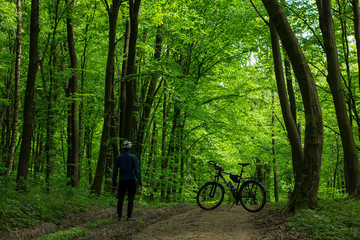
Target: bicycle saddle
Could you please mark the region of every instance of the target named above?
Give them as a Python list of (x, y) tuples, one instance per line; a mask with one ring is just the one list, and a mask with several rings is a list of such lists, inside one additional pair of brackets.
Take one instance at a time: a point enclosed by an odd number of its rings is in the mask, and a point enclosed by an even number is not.
[(240, 165), (244, 167), (250, 165), (250, 163), (237, 163)]

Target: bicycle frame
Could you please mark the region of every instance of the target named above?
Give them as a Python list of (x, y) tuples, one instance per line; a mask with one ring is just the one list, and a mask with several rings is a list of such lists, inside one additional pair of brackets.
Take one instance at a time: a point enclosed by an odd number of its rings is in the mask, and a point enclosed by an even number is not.
[[(242, 178), (242, 175), (244, 171), (244, 167), (243, 166), (240, 175), (233, 174), (225, 171), (222, 169), (218, 169), (218, 171), (215, 177), (214, 181), (218, 183), (219, 183), (219, 179), (221, 178), (225, 184), (232, 194), (237, 203), (238, 203), (238, 199), (237, 194), (239, 191), (241, 185), (245, 180), (246, 179)], [(236, 189), (231, 180), (227, 181), (223, 175), (222, 173), (229, 175), (235, 175), (239, 177), (239, 179)], [(215, 189), (211, 189), (210, 197), (211, 195), (213, 198), (215, 191), (216, 193), (216, 186), (218, 185), (215, 185)], [(234, 188), (231, 187), (233, 186)]]

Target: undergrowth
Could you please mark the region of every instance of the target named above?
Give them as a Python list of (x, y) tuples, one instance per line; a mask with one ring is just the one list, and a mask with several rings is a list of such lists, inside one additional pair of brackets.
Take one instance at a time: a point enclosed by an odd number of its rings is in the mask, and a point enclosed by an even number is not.
[(48, 222), (49, 221), (59, 223), (59, 219), (71, 213), (76, 213), (85, 211), (89, 209), (110, 207), (111, 206), (116, 206), (116, 197), (108, 195), (94, 196), (89, 194), (89, 186), (77, 188), (73, 188), (67, 185), (65, 181), (54, 182), (48, 194), (45, 187), (46, 186), (37, 184), (36, 186), (30, 187), (28, 193), (21, 193), (14, 190), (13, 179), (2, 179), (0, 182), (0, 229), (5, 229), (10, 230), (15, 227), (29, 227), (34, 226), (42, 222)]
[(88, 229), (80, 228), (75, 227), (67, 230), (54, 233), (38, 238), (37, 240), (70, 240), (79, 237), (85, 236), (89, 231)]
[(106, 225), (108, 225), (114, 223), (114, 221), (107, 219), (98, 219), (100, 220), (96, 220), (95, 222), (90, 223), (87, 225), (89, 228), (93, 228), (100, 227)]
[(288, 224), (292, 229), (298, 232), (303, 236), (302, 239), (316, 240), (320, 239), (335, 240), (347, 240), (360, 239), (360, 201), (353, 199), (342, 199), (340, 200), (323, 200), (319, 201), (319, 208), (314, 210), (305, 210), (300, 212), (294, 217), (291, 220)]

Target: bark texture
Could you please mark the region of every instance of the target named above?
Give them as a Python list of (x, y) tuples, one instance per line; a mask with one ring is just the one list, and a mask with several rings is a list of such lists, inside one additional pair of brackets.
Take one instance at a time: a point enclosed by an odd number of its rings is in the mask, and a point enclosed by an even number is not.
[(323, 128), (322, 115), (316, 89), (315, 83), (309, 67), (295, 35), (292, 30), (289, 24), (281, 6), (277, 0), (262, 0), (263, 3), (272, 21), (291, 62), (295, 75), (298, 81), (303, 101), (305, 113), (306, 124), (304, 144), (304, 155), (302, 164), (296, 163), (296, 167), (301, 167), (295, 171), (299, 172), (295, 179), (295, 188), (288, 205), (289, 211), (295, 211), (300, 208), (313, 208), (317, 206), (317, 196), (319, 185), (321, 162), (323, 143)]
[(116, 39), (116, 29), (119, 9), (123, 0), (114, 0), (112, 6), (108, 8), (109, 22), (109, 43), (107, 63), (106, 68), (105, 91), (105, 97), (104, 101), (105, 106), (104, 111), (104, 118), (103, 129), (101, 139), (100, 148), (96, 172), (91, 190), (91, 192), (99, 195), (101, 192), (101, 187), (103, 182), (105, 171), (106, 159), (109, 142), (111, 126), (111, 121), (113, 114), (114, 109), (112, 101), (113, 97), (112, 96), (113, 92), (114, 72), (115, 68), (114, 67), (115, 62), (114, 59), (115, 55)]
[(328, 70), (327, 81), (330, 87), (332, 93), (338, 125), (340, 133), (344, 154), (344, 167), (346, 187), (348, 193), (356, 197), (360, 196), (360, 165), (357, 152), (351, 125), (348, 115), (342, 82), (338, 56), (336, 45), (335, 36), (334, 24), (331, 12), (331, 0), (317, 0), (316, 2), (318, 7), (320, 28), (322, 32), (323, 38), (327, 61), (327, 66)]
[(35, 91), (35, 84), (38, 67), (38, 46), (39, 24), (39, 0), (31, 0), (31, 11), (30, 34), (30, 41), (29, 64), (25, 96), (24, 107), (24, 116), (22, 136), (22, 140), (19, 159), (17, 177), (17, 189), (27, 191), (26, 185), (28, 174), (32, 137), (33, 135), (33, 125), (34, 121), (33, 116), (33, 106)]

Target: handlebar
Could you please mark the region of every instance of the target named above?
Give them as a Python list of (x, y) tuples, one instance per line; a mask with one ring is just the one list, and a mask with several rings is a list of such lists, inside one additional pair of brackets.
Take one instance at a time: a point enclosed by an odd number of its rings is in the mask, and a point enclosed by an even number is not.
[(216, 162), (212, 161), (208, 161), (208, 164), (212, 165), (216, 165)]
[[(231, 175), (231, 173), (225, 172), (223, 167), (222, 167), (214, 161), (210, 160), (209, 159), (208, 164), (210, 164), (210, 165), (215, 167), (215, 169), (227, 174)], [(237, 163), (240, 165), (244, 168), (246, 166), (250, 165), (250, 163)], [(245, 170), (244, 172), (242, 168), (242, 173), (245, 172)]]
[(212, 161), (208, 161), (208, 165), (209, 164), (215, 167), (215, 169), (223, 172), (224, 170), (225, 169), (216, 163), (217, 162)]

